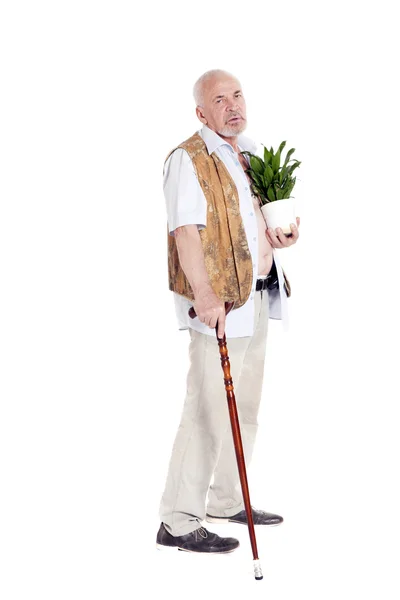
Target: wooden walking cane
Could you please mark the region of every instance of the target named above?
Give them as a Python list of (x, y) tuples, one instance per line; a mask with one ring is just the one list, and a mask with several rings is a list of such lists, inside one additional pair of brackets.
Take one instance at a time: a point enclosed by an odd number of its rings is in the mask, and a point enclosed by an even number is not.
[[(225, 332), (222, 339), (218, 338), (218, 321), (215, 329), (220, 352), (221, 364), (223, 370), (225, 387), (235, 450), (240, 480), (247, 519), (251, 546), (253, 554), (253, 563), (255, 578), (257, 580), (263, 579), (258, 553), (254, 525), (250, 499), (246, 468), (239, 421), (235, 397), (233, 383), (230, 371), (230, 364)], [(233, 307), (234, 302), (225, 302), (225, 310), (227, 315)], [(189, 311), (189, 315), (192, 319), (196, 317), (196, 313), (193, 307)]]

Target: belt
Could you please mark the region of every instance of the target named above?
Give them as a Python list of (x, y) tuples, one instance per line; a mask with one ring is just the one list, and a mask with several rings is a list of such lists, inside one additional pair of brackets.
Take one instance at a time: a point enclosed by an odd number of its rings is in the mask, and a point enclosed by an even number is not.
[(270, 271), (266, 278), (261, 279), (257, 279), (256, 284), (256, 291), (260, 291), (266, 289), (271, 290), (279, 288), (279, 282), (276, 268), (275, 261), (274, 261)]

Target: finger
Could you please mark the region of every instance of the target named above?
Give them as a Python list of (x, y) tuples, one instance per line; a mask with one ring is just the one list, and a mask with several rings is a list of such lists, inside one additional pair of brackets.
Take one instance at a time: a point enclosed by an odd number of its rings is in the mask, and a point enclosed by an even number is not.
[(290, 244), (290, 238), (286, 237), (281, 228), (278, 228), (276, 229), (277, 237), (282, 245), (280, 246), (284, 248), (289, 246)]
[(196, 302), (193, 303), (193, 308), (196, 314), (196, 318), (201, 322), (201, 316), (200, 311), (198, 307)]
[(217, 316), (214, 316), (214, 315), (209, 319), (208, 324), (208, 326), (211, 328), (215, 329), (217, 322)]
[(291, 225), (292, 237), (288, 239), (290, 239), (292, 244), (296, 242), (299, 237), (299, 232), (296, 226), (292, 223)]
[(223, 309), (218, 320), (218, 327), (217, 334), (219, 339), (222, 339), (224, 335), (225, 329), (225, 319), (226, 321), (225, 309)]
[(297, 227), (301, 226), (300, 225), (300, 217), (296, 217)]
[(272, 228), (268, 228), (268, 232), (271, 240), (272, 245), (276, 248), (280, 248), (283, 247), (281, 242), (276, 235), (273, 229)]

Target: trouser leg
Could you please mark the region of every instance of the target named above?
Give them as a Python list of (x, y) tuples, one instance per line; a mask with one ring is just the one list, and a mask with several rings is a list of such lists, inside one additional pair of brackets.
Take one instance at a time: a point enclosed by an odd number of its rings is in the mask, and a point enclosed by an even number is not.
[[(168, 531), (175, 536), (184, 535), (198, 528), (205, 517), (206, 498), (212, 476), (220, 454), (223, 438), (229, 423), (229, 417), (220, 358), (219, 347), (215, 336), (209, 336), (189, 329), (191, 339), (189, 349), (190, 365), (187, 380), (187, 391), (181, 420), (173, 447), (165, 488), (160, 507), (160, 516)], [(227, 342), (231, 365), (232, 380), (238, 379), (251, 337), (243, 338), (228, 338)]]
[[(261, 398), (269, 314), (268, 291), (256, 293), (255, 327), (254, 332), (245, 354), (239, 377), (236, 384), (234, 377), (233, 382), (240, 424), (246, 467), (250, 464), (258, 426), (257, 417)], [(208, 498), (207, 513), (216, 516), (225, 517), (232, 516), (244, 508), (243, 500), (230, 422), (226, 429), (220, 454), (214, 474), (213, 482), (210, 488)], [(228, 343), (228, 353), (230, 352)]]

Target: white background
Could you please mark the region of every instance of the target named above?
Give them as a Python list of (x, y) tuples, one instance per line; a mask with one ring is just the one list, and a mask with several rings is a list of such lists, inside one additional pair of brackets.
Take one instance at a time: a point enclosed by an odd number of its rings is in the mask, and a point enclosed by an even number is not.
[[(399, 396), (398, 235), (399, 212), (398, 159), (398, 35), (393, 2), (192, 2), (139, 3), (117, 1), (21, 2), (2, 2), (0, 20), (1, 84), (1, 348), (1, 599), (117, 599), (161, 597), (260, 597), (274, 599), (399, 598), (399, 470), (398, 409)], [(194, 80), (209, 68), (225, 68), (241, 79), (248, 106), (248, 135), (260, 143), (276, 146), (285, 139), (301, 161), (297, 196), (301, 236), (297, 245), (279, 254), (292, 286), (290, 333), (284, 333), (279, 322), (271, 321), (258, 443), (249, 476), (253, 505), (285, 516), (282, 527), (256, 531), (265, 580), (254, 582), (247, 531), (239, 526), (213, 527), (219, 534), (238, 535), (242, 545), (233, 555), (204, 557), (179, 552), (168, 555), (155, 550), (159, 502), (185, 391), (188, 333), (177, 331), (172, 298), (167, 285), (166, 222), (161, 171), (166, 154), (199, 127), (191, 94)]]

